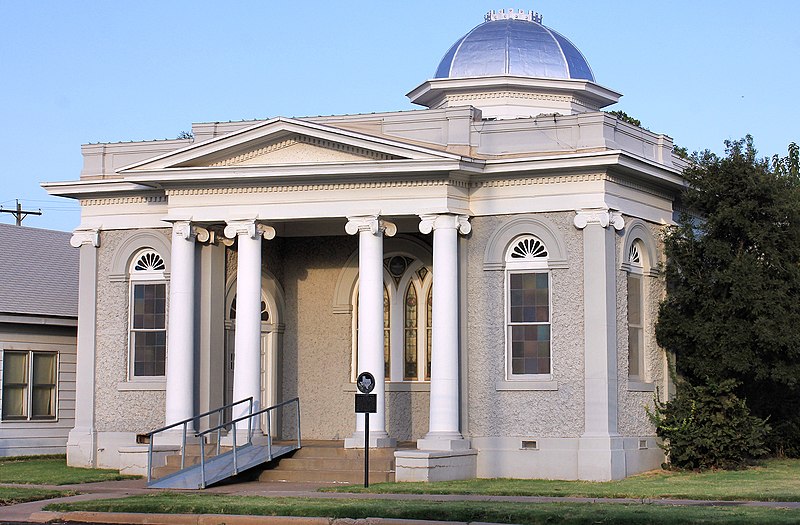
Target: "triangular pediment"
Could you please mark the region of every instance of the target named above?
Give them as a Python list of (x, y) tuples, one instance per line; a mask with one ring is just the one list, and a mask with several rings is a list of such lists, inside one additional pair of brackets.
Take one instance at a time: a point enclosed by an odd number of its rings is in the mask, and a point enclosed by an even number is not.
[(207, 164), (212, 167), (231, 166), (246, 166), (336, 162), (379, 160), (390, 160), (399, 158), (398, 156), (316, 137), (295, 133), (279, 139), (267, 141), (236, 154), (229, 152), (226, 157)]
[(355, 163), (406, 160), (455, 159), (457, 155), (400, 141), (392, 138), (373, 136), (349, 130), (293, 119), (278, 118), (197, 144), (120, 169), (120, 173), (133, 173), (157, 170), (170, 170), (186, 168), (210, 168), (272, 166)]

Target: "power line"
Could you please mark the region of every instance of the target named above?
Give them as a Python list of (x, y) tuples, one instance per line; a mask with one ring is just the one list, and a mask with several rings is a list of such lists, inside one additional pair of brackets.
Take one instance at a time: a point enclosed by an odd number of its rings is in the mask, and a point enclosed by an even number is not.
[(17, 198), (16, 201), (16, 208), (12, 210), (3, 209), (2, 205), (0, 205), (0, 213), (10, 213), (14, 215), (17, 227), (22, 225), (22, 220), (29, 215), (42, 215), (41, 208), (37, 211), (23, 210), (21, 204)]

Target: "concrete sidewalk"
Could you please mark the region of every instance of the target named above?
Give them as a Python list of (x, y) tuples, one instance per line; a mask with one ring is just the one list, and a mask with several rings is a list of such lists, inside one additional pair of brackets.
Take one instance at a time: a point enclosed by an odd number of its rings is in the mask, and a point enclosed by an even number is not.
[[(25, 522), (44, 523), (55, 520), (77, 522), (116, 524), (176, 525), (230, 525), (273, 524), (284, 523), (297, 525), (366, 524), (383, 525), (406, 524), (434, 524), (441, 525), (452, 522), (388, 519), (371, 518), (367, 520), (291, 517), (244, 516), (232, 515), (160, 514), (74, 512), (66, 513), (42, 511), (44, 506), (53, 502), (83, 501), (96, 499), (115, 498), (156, 492), (146, 488), (144, 479), (55, 486), (35, 485), (40, 488), (81, 492), (75, 496), (19, 504), (0, 508), (0, 522)], [(763, 507), (800, 509), (800, 502), (719, 501), (668, 499), (602, 498), (519, 496), (447, 495), (417, 494), (373, 494), (317, 492), (324, 484), (274, 482), (267, 483), (254, 481), (217, 486), (201, 491), (184, 491), (190, 493), (222, 494), (244, 496), (350, 499), (422, 500), (433, 501), (474, 501), (528, 503), (611, 503), (700, 506), (718, 506)], [(29, 485), (18, 485), (4, 484), (3, 486), (33, 487)]]

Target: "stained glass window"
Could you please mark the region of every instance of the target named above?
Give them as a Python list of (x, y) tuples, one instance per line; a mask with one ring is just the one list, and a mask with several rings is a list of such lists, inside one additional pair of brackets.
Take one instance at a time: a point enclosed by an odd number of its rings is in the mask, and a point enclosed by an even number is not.
[(413, 283), (410, 281), (406, 291), (404, 305), (405, 309), (404, 314), (404, 380), (416, 380), (418, 377), (417, 364), (418, 366), (418, 347), (417, 334), (418, 314), (417, 293)]

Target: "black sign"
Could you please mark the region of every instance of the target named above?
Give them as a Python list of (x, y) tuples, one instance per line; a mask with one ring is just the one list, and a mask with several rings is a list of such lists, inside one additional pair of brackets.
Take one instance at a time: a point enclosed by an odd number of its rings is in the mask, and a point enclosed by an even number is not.
[(358, 390), (364, 394), (369, 394), (374, 389), (375, 385), (375, 380), (373, 375), (369, 372), (362, 372), (358, 377), (356, 383)]
[(355, 413), (377, 413), (377, 394), (355, 394)]

